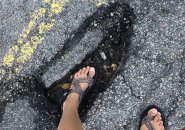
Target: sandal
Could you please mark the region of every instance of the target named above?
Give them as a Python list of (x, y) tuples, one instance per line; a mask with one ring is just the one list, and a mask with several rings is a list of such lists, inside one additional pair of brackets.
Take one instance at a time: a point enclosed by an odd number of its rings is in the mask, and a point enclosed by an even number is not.
[(165, 125), (166, 125), (165, 121), (165, 117), (164, 114), (160, 108), (154, 105), (151, 105), (147, 107), (142, 113), (141, 118), (140, 116), (139, 130), (140, 130), (140, 129), (142, 125), (147, 125), (145, 126), (149, 129), (147, 130), (156, 130), (151, 123), (151, 121), (156, 117), (154, 116), (147, 116), (148, 112), (152, 109), (154, 108), (158, 110), (157, 111), (161, 113), (161, 116), (163, 123), (164, 128), (166, 128)]
[[(68, 95), (71, 93), (78, 93), (80, 96), (79, 101), (79, 105), (78, 110), (80, 111), (85, 98), (84, 97), (91, 93), (91, 92), (95, 86), (95, 83), (97, 79), (98, 73), (97, 69), (95, 67), (95, 74), (92, 78), (88, 73), (87, 78), (79, 78), (73, 79), (72, 83), (73, 87), (70, 91), (69, 89), (69, 93)], [(88, 88), (84, 91), (81, 89), (80, 83), (88, 83)]]

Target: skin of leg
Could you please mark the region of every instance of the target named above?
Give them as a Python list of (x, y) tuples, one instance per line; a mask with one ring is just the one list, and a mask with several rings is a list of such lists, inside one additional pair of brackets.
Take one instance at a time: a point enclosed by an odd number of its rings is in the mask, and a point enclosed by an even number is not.
[(79, 95), (75, 93), (73, 93), (69, 95), (66, 100), (64, 109), (63, 110), (63, 114), (60, 121), (58, 128), (58, 130), (83, 130), (83, 127), (82, 127), (78, 112), (78, 105)]
[[(58, 130), (83, 130), (83, 129), (79, 116), (78, 112), (79, 98), (79, 94), (75, 93), (71, 93), (67, 98), (65, 102), (64, 101), (63, 114), (60, 121), (58, 128)], [(91, 67), (87, 67), (78, 71), (74, 76), (74, 78), (87, 78), (87, 74), (89, 73), (92, 78), (95, 74), (95, 69)], [(80, 83), (80, 85), (83, 91), (85, 91), (87, 89), (88, 85), (87, 83)]]

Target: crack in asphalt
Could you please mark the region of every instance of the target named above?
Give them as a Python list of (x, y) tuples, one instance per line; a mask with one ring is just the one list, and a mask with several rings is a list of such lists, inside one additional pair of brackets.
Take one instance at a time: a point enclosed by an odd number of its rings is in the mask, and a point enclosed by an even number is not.
[(121, 73), (121, 74), (126, 85), (130, 90), (131, 92), (131, 96), (132, 96), (138, 99), (141, 99), (141, 97), (137, 95), (133, 92), (134, 90), (132, 88), (127, 82), (124, 75)]

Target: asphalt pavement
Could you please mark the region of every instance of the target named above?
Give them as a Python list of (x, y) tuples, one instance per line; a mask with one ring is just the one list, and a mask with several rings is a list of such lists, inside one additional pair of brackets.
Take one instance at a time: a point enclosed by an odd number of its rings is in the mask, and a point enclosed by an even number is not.
[[(56, 130), (61, 115), (60, 106), (55, 104), (47, 98), (47, 91), (53, 83), (62, 78), (72, 69), (77, 65), (79, 65), (86, 56), (96, 50), (103, 40), (112, 41), (125, 45), (120, 63), (118, 69), (107, 84), (104, 91), (96, 92), (90, 97), (80, 115), (84, 128), (88, 130), (137, 130), (139, 123), (139, 117), (142, 111), (149, 105), (154, 104), (162, 108), (166, 118), (167, 130), (179, 130), (185, 127), (185, 42), (184, 33), (185, 23), (185, 2), (182, 0), (84, 0), (35, 0), (31, 1), (25, 0), (0, 0), (0, 102), (0, 130)], [(129, 27), (125, 24), (120, 24), (123, 20), (126, 23), (131, 23)], [(118, 32), (121, 30), (121, 34), (114, 32)], [(120, 28), (113, 29), (115, 26)], [(122, 35), (126, 33), (131, 35)], [(124, 29), (128, 31), (124, 33)]]

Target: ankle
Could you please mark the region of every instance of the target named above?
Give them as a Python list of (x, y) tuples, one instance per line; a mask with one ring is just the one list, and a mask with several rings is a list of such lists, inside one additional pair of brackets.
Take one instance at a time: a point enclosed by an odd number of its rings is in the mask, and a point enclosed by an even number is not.
[(79, 100), (80, 95), (77, 93), (71, 93), (66, 97), (69, 99), (75, 100), (75, 99)]
[(77, 110), (78, 109), (79, 101), (79, 94), (75, 93), (70, 93), (72, 94), (69, 94), (64, 104), (65, 104), (64, 107), (65, 111), (67, 109), (68, 110), (72, 110), (70, 109)]

